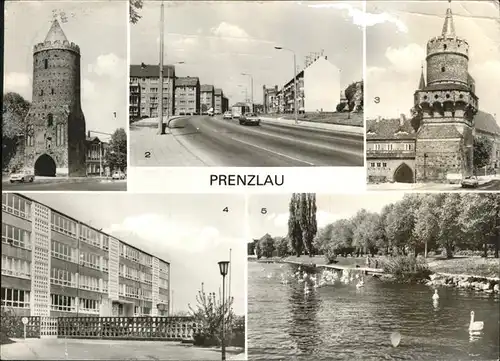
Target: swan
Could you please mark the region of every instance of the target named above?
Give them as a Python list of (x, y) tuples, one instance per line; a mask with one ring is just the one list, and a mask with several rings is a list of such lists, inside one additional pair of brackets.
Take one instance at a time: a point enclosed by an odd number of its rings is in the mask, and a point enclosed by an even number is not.
[(364, 281), (362, 280), (360, 280), (356, 285), (357, 289), (358, 288), (364, 287)]
[(435, 291), (432, 297), (433, 300), (438, 300), (439, 298), (438, 291), (436, 288)]
[(311, 293), (310, 292), (309, 287), (308, 289), (307, 285), (305, 285), (304, 289), (304, 293), (307, 294)]
[(474, 321), (474, 311), (471, 311), (470, 315), (471, 317), (470, 321), (469, 330), (470, 332), (479, 331), (483, 330), (484, 324), (484, 322), (482, 321)]

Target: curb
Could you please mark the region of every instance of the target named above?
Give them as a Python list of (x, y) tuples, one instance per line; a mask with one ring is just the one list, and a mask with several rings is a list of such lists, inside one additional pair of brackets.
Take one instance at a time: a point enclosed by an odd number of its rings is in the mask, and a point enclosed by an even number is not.
[[(36, 176), (34, 182), (25, 184), (35, 184), (56, 183), (69, 183), (90, 182), (99, 182), (104, 181), (107, 179), (97, 178), (90, 178), (92, 177), (84, 178), (73, 179), (69, 178), (57, 178), (57, 177), (53, 179), (38, 179), (37, 181)], [(8, 178), (7, 180), (2, 180), (2, 183), (9, 183), (9, 182)], [(24, 183), (19, 183), (22, 184)]]
[(310, 121), (299, 120), (299, 124), (291, 124), (287, 123), (288, 119), (285, 119), (285, 122), (275, 119), (265, 118), (261, 118), (261, 122), (265, 123), (278, 124), (282, 124), (294, 127), (315, 129), (326, 130), (331, 130), (346, 133), (352, 135), (358, 135), (364, 138), (364, 126), (354, 126), (338, 124), (309, 122)]
[[(132, 123), (131, 122), (129, 126), (131, 129), (135, 127), (139, 128), (143, 127), (150, 128), (158, 128), (158, 122), (148, 122), (140, 123), (140, 121)], [(170, 118), (163, 122), (164, 127), (167, 128), (169, 127), (171, 121), (185, 117), (186, 116), (174, 116)]]

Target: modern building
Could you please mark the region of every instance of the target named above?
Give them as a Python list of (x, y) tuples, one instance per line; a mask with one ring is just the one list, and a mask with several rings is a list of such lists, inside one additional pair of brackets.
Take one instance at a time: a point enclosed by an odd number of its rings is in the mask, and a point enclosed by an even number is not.
[(223, 95), (222, 100), (222, 112), (225, 112), (229, 110), (229, 102), (228, 98)]
[(495, 145), (490, 164), (498, 166), (499, 155), (500, 129), (494, 117), (478, 110), (478, 98), (475, 94), (475, 83), (468, 71), (468, 65), (470, 53), (468, 42), (455, 34), (451, 5), (447, 10), (441, 35), (430, 39), (427, 45), (427, 69), (425, 77), (423, 67), (417, 89), (414, 94), (414, 106), (411, 119), (406, 119), (402, 116), (398, 119), (375, 119), (367, 120), (367, 160), (368, 182), (377, 182), (391, 181), (400, 182), (457, 182), (474, 172), (473, 157), (474, 136), (488, 136)]
[(109, 147), (109, 143), (103, 141), (96, 136), (91, 136), (89, 131), (87, 137), (87, 147), (86, 145), (87, 152), (86, 156), (87, 176), (109, 176), (110, 170), (106, 165), (106, 158)]
[[(129, 99), (129, 117), (131, 121), (143, 118), (158, 117), (159, 103), (159, 79), (160, 67), (157, 65), (140, 64), (142, 65), (130, 65), (130, 75), (129, 88), (130, 92)], [(174, 114), (174, 93), (175, 67), (172, 65), (165, 65), (163, 68), (163, 111), (165, 116)]]
[(85, 160), (86, 150), (86, 124), (81, 105), (80, 49), (78, 45), (68, 41), (58, 21), (54, 20), (44, 42), (35, 45), (33, 52), (33, 74), (32, 103), (25, 121), (26, 127), (24, 138), (24, 169), (40, 176), (86, 176), (86, 164)]
[(218, 88), (216, 88), (214, 92), (214, 103), (215, 107), (214, 108), (214, 113), (217, 114), (221, 114), (223, 111), (223, 102), (222, 97), (223, 99), (223, 93), (222, 89)]
[(14, 193), (2, 193), (2, 250), (1, 305), (22, 316), (48, 316), (52, 317), (75, 316), (140, 316), (145, 315), (157, 316), (169, 315), (170, 264), (70, 216), (49, 207), (23, 195)]
[(205, 84), (200, 86), (200, 98), (201, 110), (201, 114), (205, 114), (209, 111), (208, 110), (215, 107), (214, 89), (214, 85), (209, 85)]
[(198, 77), (191, 77), (177, 77), (175, 80), (175, 105), (174, 107), (175, 115), (191, 115), (200, 114), (200, 83)]
[(281, 89), (277, 90), (277, 86), (269, 88), (264, 87), (264, 108), (267, 113), (293, 113), (295, 104), (294, 100), (295, 94), (295, 78), (297, 85), (297, 94), (296, 98), (297, 108), (300, 113), (319, 112), (335, 112), (337, 104), (340, 102), (340, 69), (329, 61), (326, 56), (321, 55), (310, 61), (306, 67), (284, 85)]

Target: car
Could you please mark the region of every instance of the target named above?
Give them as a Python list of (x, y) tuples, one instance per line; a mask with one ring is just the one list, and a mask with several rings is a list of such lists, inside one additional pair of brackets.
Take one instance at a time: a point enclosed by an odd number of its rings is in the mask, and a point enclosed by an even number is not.
[(124, 173), (120, 171), (116, 172), (114, 172), (112, 176), (113, 181), (114, 180), (118, 180), (125, 179), (126, 177), (125, 173)]
[(10, 182), (10, 183), (19, 182), (23, 183), (26, 182), (33, 182), (35, 178), (36, 177), (32, 174), (27, 172), (12, 172), (9, 178)]
[(239, 124), (242, 125), (260, 125), (260, 120), (258, 116), (254, 113), (246, 113), (248, 114), (244, 114), (239, 117)]
[(468, 176), (464, 178), (461, 183), (462, 188), (474, 188), (478, 187), (479, 183), (479, 182), (476, 176)]
[(232, 118), (232, 113), (227, 111), (223, 114), (223, 119), (232, 119), (233, 117)]

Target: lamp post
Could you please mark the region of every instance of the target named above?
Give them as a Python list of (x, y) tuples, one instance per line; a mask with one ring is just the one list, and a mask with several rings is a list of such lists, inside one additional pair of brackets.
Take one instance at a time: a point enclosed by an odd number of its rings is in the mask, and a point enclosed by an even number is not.
[(251, 80), (251, 111), (253, 114), (254, 110), (254, 106), (253, 89), (253, 75), (248, 73), (241, 73), (242, 75), (249, 76)]
[(158, 125), (158, 135), (164, 135), (163, 118), (163, 71), (164, 49), (164, 5), (163, 0), (161, 4), (160, 21), (160, 47), (159, 82), (160, 89), (159, 90), (159, 94), (160, 100), (159, 98)]
[(423, 169), (424, 167), (423, 172), (424, 173), (423, 176), (425, 182), (427, 177), (426, 174), (426, 161), (428, 157), (428, 154), (426, 153), (424, 153), (424, 160)]
[(225, 290), (225, 278), (228, 273), (229, 263), (231, 262), (227, 261), (220, 261), (218, 263), (220, 271), (221, 276), (222, 274), (223, 282), (223, 289), (222, 300), (223, 304), (222, 305), (223, 309), (222, 324), (222, 346), (221, 350), (222, 356), (221, 360), (224, 361), (226, 360), (225, 347), (225, 325), (226, 311)]
[(295, 123), (298, 123), (298, 119), (297, 100), (297, 78), (296, 59), (296, 55), (294, 51), (290, 49), (282, 47), (275, 46), (274, 48), (277, 50), (285, 50), (293, 53), (294, 75), (294, 109)]

